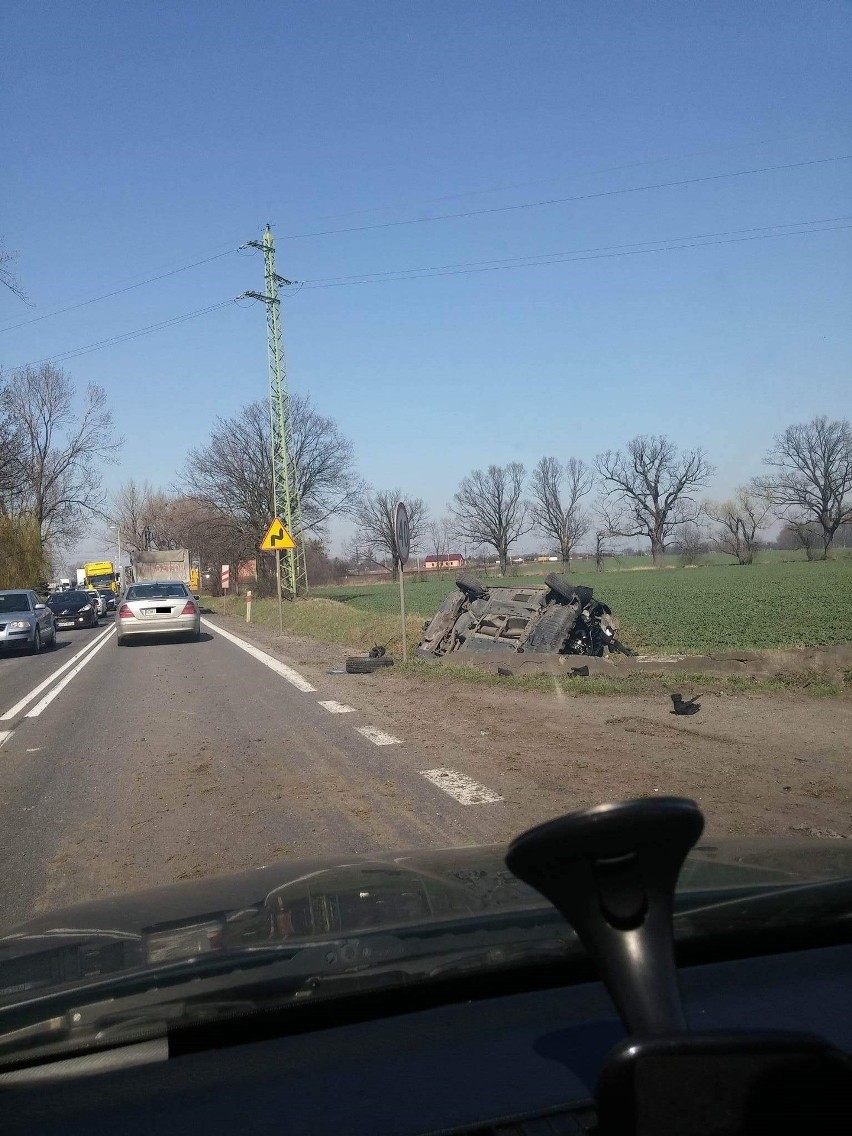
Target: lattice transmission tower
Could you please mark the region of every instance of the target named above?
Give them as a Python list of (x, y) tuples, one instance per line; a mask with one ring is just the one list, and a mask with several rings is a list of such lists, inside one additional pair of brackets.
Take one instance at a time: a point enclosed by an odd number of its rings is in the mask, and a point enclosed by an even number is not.
[(290, 397), (282, 342), (279, 286), (289, 286), (292, 282), (278, 275), (275, 270), (274, 238), (268, 223), (261, 242), (248, 240), (247, 246), (260, 250), (264, 257), (265, 293), (248, 292), (244, 295), (264, 302), (267, 312), (269, 382), (269, 405), (271, 440), (273, 491), (273, 508), (276, 516), (281, 519), (296, 544), (296, 549), (282, 551), (281, 568), (281, 588), (291, 598), (307, 590), (304, 535)]

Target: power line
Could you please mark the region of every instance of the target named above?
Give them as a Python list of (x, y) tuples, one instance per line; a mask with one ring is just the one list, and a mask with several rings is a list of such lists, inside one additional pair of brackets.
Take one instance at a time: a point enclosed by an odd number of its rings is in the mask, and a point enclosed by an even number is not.
[[(746, 142), (671, 155), (660, 156), (591, 169), (580, 169), (566, 175), (571, 179), (595, 176), (635, 168), (680, 161), (755, 147), (766, 146), (784, 142), (799, 141), (806, 138), (812, 141), (812, 135), (796, 134), (781, 137)], [(521, 183), (513, 183), (441, 195), (418, 202), (404, 202), (405, 206), (421, 208), (437, 202), (454, 200), (548, 184), (565, 179), (565, 172), (548, 178), (539, 178)], [(341, 218), (397, 209), (403, 206), (399, 203), (385, 203), (381, 205), (369, 206), (326, 215), (313, 219), (319, 221), (329, 221)]]
[[(458, 266), (451, 265), (394, 270), (384, 273), (363, 274), (359, 277), (345, 277), (292, 283), (308, 288), (319, 289), (377, 283), (389, 283), (451, 275), (469, 274), (583, 261), (623, 257), (752, 241), (836, 231), (852, 228), (852, 223), (828, 224), (822, 221), (792, 223), (764, 228), (790, 228), (794, 225), (824, 225), (825, 227), (786, 232), (743, 230), (735, 230), (727, 232), (751, 234), (743, 236), (725, 236), (721, 234), (703, 234), (659, 240), (658, 247), (637, 247), (633, 245), (602, 246), (597, 249), (576, 250), (570, 253), (539, 254), (528, 258), (514, 258), (509, 261), (468, 262)], [(18, 366), (35, 366), (43, 363), (64, 361), (174, 326), (238, 303), (242, 295), (153, 324)], [(655, 244), (649, 241), (636, 243), (641, 246)], [(826, 221), (845, 220), (837, 217)], [(706, 239), (717, 236), (723, 239)]]
[(680, 241), (696, 241), (783, 229), (792, 229), (804, 226), (826, 225), (844, 221), (852, 221), (852, 216), (836, 217), (777, 224), (733, 230), (696, 234), (595, 247), (526, 255), (518, 257), (453, 263), (440, 265), (414, 267), (402, 269), (358, 273), (328, 278), (310, 278), (300, 282), (300, 287), (313, 287), (321, 284), (363, 280), (367, 277), (376, 278), (421, 272), (435, 272), (442, 270), (518, 264), (524, 262), (547, 263), (554, 258), (624, 249), (631, 249), (649, 245), (662, 245)]
[(453, 213), (442, 214), (431, 217), (418, 217), (351, 227), (285, 235), (278, 240), (297, 240), (414, 225), (544, 207), (660, 189), (690, 185), (842, 161), (852, 159), (852, 154), (831, 157), (696, 177), (568, 196)]
[[(278, 240), (292, 240), (454, 219), (459, 219), (491, 213), (525, 209), (689, 184), (850, 159), (851, 154), (833, 157), (681, 180), (546, 200), (494, 207), (427, 218), (420, 217), (361, 226), (307, 233), (285, 235)], [(222, 252), (183, 264), (169, 270), (43, 314), (0, 328), (0, 333), (17, 329), (105, 300), (241, 251), (246, 246), (242, 245), (237, 248), (229, 246)], [(716, 152), (709, 150), (684, 155), (644, 160), (585, 172), (584, 176), (610, 172)], [(425, 202), (448, 200), (539, 184), (549, 179), (440, 196)], [(393, 206), (379, 206), (331, 216), (346, 216), (388, 208)], [(768, 141), (742, 145), (767, 145)], [(742, 148), (735, 146), (719, 149), (726, 150)]]
[(35, 366), (45, 363), (62, 361), (134, 339), (199, 317), (221, 309), (235, 303), (235, 299), (228, 299), (176, 317), (114, 336), (51, 356), (19, 365), (24, 367)]
[[(437, 266), (433, 269), (410, 270), (410, 275), (382, 276), (342, 279), (335, 282), (311, 283), (305, 282), (305, 288), (316, 289), (399, 282), (420, 279), (429, 279), (440, 276), (473, 274), (494, 271), (537, 267), (590, 260), (616, 258), (662, 252), (667, 252), (760, 240), (816, 234), (852, 228), (852, 223), (788, 232), (766, 232), (755, 235), (713, 240), (698, 238), (689, 243), (663, 245), (652, 248), (631, 248), (624, 246), (615, 246), (622, 251), (600, 251), (588, 250), (584, 253), (558, 256), (553, 259), (530, 259), (522, 263), (483, 262), (482, 266), (457, 268)], [(676, 238), (682, 241), (686, 238)]]
[(1, 328), (0, 332), (9, 331), (88, 306), (92, 304), (167, 278), (198, 266), (204, 265), (232, 254), (239, 250), (232, 247), (225, 251), (181, 266), (168, 271), (71, 305)]

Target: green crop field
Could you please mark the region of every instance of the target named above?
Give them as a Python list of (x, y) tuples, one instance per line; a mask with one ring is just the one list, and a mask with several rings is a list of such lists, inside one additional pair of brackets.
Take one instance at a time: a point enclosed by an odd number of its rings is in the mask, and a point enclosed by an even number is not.
[[(748, 567), (714, 564), (693, 568), (675, 568), (653, 571), (572, 572), (571, 580), (593, 587), (596, 595), (611, 607), (621, 626), (621, 639), (636, 651), (700, 653), (707, 651), (824, 645), (852, 641), (852, 558), (847, 556), (821, 563), (772, 559)], [(348, 607), (379, 616), (390, 616), (399, 610), (398, 588), (394, 583), (362, 586), (316, 589), (313, 594), (337, 600)], [(454, 585), (451, 577), (406, 583), (406, 597), (409, 614), (429, 618)], [(524, 575), (522, 579), (488, 579), (489, 585), (530, 583), (543, 576)]]

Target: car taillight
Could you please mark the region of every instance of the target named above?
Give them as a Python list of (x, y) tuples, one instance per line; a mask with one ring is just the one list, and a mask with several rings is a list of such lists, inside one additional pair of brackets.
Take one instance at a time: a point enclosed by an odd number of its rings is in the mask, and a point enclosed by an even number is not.
[(192, 600), (188, 600), (185, 605), (183, 611), (182, 609), (181, 615), (192, 615), (197, 614), (197, 608)]
[(134, 614), (127, 604), (122, 604), (119, 610), (119, 618), (134, 618)]

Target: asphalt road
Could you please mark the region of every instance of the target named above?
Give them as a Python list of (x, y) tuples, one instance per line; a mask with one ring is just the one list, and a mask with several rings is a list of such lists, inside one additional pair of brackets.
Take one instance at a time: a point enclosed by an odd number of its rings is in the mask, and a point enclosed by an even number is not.
[(486, 788), (452, 776), (436, 784), (423, 774), (436, 763), (418, 751), (416, 738), (401, 738), (355, 705), (343, 711), (331, 694), (256, 647), (247, 652), (207, 619), (199, 642), (161, 639), (118, 648), (110, 619), (99, 630), (61, 633), (57, 650), (0, 660), (0, 930), (43, 910), (170, 882), (254, 867), (285, 859), (329, 854), (477, 844), (497, 839), (504, 827), (504, 803)]

